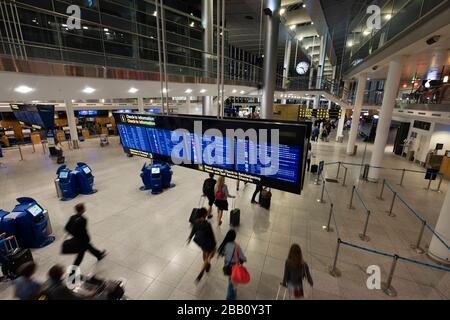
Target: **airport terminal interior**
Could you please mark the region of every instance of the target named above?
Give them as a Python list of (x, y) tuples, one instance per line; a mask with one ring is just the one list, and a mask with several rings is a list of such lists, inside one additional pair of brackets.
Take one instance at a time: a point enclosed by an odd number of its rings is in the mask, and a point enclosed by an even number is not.
[(43, 300), (90, 299), (109, 300), (450, 300), (450, 0), (70, 0), (3, 0), (0, 9), (0, 300)]

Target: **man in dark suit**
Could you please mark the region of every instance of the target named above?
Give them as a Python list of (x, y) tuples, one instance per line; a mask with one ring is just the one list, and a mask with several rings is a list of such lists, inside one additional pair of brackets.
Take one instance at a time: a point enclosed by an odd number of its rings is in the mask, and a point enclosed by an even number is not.
[(103, 259), (106, 254), (106, 250), (100, 251), (93, 247), (90, 243), (90, 239), (89, 235), (87, 231), (87, 219), (83, 215), (85, 211), (85, 205), (81, 203), (75, 206), (76, 215), (71, 216), (65, 228), (67, 232), (71, 234), (76, 240), (75, 242), (78, 248), (77, 247), (78, 254), (76, 259), (73, 265), (79, 266), (83, 260), (85, 252), (88, 251), (96, 257), (99, 261)]
[(253, 194), (251, 201), (252, 204), (257, 204), (258, 202), (256, 201), (256, 197), (258, 194), (259, 193), (263, 190), (263, 186), (261, 181), (259, 181), (256, 186), (256, 188)]

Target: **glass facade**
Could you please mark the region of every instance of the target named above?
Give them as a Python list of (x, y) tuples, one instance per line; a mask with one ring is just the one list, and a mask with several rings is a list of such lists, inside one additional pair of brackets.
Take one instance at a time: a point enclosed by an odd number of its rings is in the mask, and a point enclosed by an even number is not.
[[(36, 59), (55, 60), (67, 63), (93, 64), (102, 66), (159, 72), (159, 65), (156, 6), (153, 1), (141, 0), (76, 0), (72, 1), (56, 0), (18, 0), (13, 4), (1, 3), (0, 26), (0, 54), (13, 56), (20, 59)], [(205, 76), (204, 68), (203, 35), (204, 31), (201, 25), (201, 12), (189, 4), (194, 2), (176, 0), (166, 0), (164, 10), (166, 34), (167, 62), (168, 74), (185, 75), (201, 77)], [(241, 50), (237, 51), (225, 41), (225, 79), (240, 80), (258, 83), (261, 78), (261, 62), (253, 55)], [(71, 30), (67, 10), (70, 5), (78, 5), (81, 10), (81, 28)], [(208, 78), (216, 78), (216, 54), (209, 54), (206, 59), (211, 60)], [(225, 40), (228, 35), (225, 29)]]
[(375, 51), (381, 48), (388, 42), (412, 25), (419, 22), (432, 12), (440, 9), (440, 5), (444, 5), (449, 1), (445, 0), (382, 0), (377, 2), (381, 9), (381, 29), (377, 30), (369, 30), (367, 27), (367, 20), (369, 16), (366, 12), (366, 7), (350, 22), (347, 34), (346, 46), (346, 50), (344, 58), (344, 70), (347, 70), (360, 64)]

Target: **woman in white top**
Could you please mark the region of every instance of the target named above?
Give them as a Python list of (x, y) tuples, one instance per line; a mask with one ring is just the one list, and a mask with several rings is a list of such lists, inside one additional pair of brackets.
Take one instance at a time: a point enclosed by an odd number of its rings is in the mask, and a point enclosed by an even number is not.
[(228, 203), (227, 199), (230, 198), (235, 198), (235, 197), (229, 194), (227, 185), (225, 183), (225, 178), (221, 176), (217, 179), (217, 180), (216, 184), (214, 188), (215, 200), (215, 204), (218, 209), (218, 223), (219, 227), (222, 223), (223, 210), (228, 211)]

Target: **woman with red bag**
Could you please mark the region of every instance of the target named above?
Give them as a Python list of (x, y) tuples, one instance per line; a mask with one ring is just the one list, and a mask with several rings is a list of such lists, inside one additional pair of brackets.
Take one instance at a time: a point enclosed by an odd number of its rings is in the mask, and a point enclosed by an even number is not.
[(299, 298), (304, 297), (303, 280), (305, 277), (312, 288), (313, 282), (308, 265), (303, 259), (301, 248), (298, 244), (292, 244), (289, 253), (287, 260), (286, 260), (282, 285), (288, 288), (290, 297)]
[(250, 282), (250, 277), (246, 269), (241, 265), (247, 260), (240, 246), (235, 242), (236, 236), (236, 232), (233, 230), (229, 230), (224, 239), (218, 250), (219, 255), (224, 257), (224, 264), (223, 271), (225, 275), (229, 277), (229, 283), (227, 293), (227, 300), (236, 300), (236, 285), (240, 283), (244, 284)]

